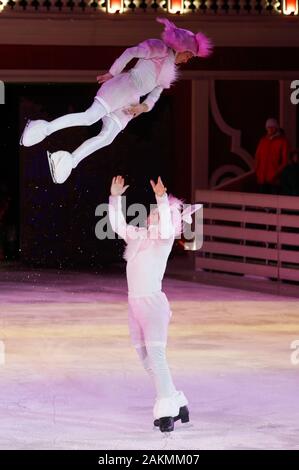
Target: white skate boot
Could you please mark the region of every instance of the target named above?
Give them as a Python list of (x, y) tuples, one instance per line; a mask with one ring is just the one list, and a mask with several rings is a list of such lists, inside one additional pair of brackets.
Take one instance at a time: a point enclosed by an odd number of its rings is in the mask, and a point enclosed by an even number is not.
[(73, 167), (73, 161), (71, 153), (64, 151), (58, 151), (54, 153), (47, 152), (48, 159), (51, 175), (54, 183), (61, 184), (65, 182), (70, 175), (72, 171)]
[(155, 404), (153, 413), (155, 418), (154, 422), (154, 426), (159, 427), (162, 432), (168, 432), (173, 431), (174, 427), (174, 422), (179, 420), (183, 423), (189, 422), (189, 411), (187, 405), (188, 401), (183, 392), (181, 391), (176, 391), (171, 397), (167, 398), (157, 399)]
[(20, 139), (20, 145), (23, 145), (27, 147), (34, 145), (40, 142), (46, 138), (47, 136), (46, 128), (47, 130), (48, 121), (42, 120), (28, 120), (22, 135)]

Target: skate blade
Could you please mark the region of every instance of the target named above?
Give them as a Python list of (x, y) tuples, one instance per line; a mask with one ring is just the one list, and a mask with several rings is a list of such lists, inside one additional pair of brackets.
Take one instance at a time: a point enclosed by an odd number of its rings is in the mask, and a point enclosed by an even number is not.
[(57, 184), (57, 182), (55, 178), (54, 170), (54, 166), (53, 162), (51, 158), (51, 154), (48, 150), (47, 153), (47, 155), (49, 166), (50, 171), (52, 179), (55, 184)]
[(29, 123), (30, 125), (31, 120), (27, 120), (27, 122), (24, 129), (19, 142), (19, 145), (23, 146), (23, 137), (25, 132), (28, 127)]

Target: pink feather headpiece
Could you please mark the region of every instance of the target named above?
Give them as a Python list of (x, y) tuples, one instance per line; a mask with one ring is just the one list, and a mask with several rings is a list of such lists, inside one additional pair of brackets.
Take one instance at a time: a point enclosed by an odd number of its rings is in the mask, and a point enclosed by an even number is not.
[(183, 200), (176, 197), (169, 193), (168, 200), (172, 218), (172, 222), (174, 226), (175, 230), (175, 236), (181, 235), (183, 228), (181, 210), (183, 206), (184, 202)]
[(199, 32), (195, 34), (188, 30), (176, 27), (174, 23), (165, 18), (159, 17), (155, 19), (160, 23), (164, 24), (165, 28), (161, 35), (162, 39), (167, 46), (173, 49), (178, 52), (188, 51), (192, 52), (194, 56), (203, 57), (207, 57), (212, 53), (213, 45), (211, 40), (203, 33)]

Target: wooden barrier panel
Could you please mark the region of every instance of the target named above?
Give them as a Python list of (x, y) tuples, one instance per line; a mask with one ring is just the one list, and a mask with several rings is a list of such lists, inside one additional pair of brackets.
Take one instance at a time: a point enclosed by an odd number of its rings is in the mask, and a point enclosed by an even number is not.
[(276, 225), (278, 221), (277, 218), (277, 213), (275, 214), (268, 213), (264, 211), (233, 210), (225, 209), (219, 210), (219, 208), (205, 208), (205, 219), (218, 220), (232, 221), (236, 222), (268, 224)]
[[(203, 231), (204, 235), (208, 235), (220, 238), (229, 238), (242, 241), (246, 240), (250, 241), (278, 243), (278, 238), (277, 233), (273, 231), (261, 230), (246, 228), (234, 227), (222, 225), (212, 224), (204, 224)], [(204, 210), (203, 212), (203, 218), (204, 216)]]
[(299, 198), (287, 196), (258, 194), (212, 190), (197, 190), (196, 195), (196, 201), (203, 204), (203, 231), (204, 239), (202, 249), (196, 254), (195, 271), (202, 270), (210, 272), (221, 273), (244, 276), (252, 276), (272, 279), (299, 282)]
[(198, 257), (196, 260), (196, 268), (201, 268), (210, 269), (218, 271), (242, 274), (247, 274), (264, 277), (278, 277), (278, 271), (276, 266), (262, 265), (243, 263), (225, 260)]

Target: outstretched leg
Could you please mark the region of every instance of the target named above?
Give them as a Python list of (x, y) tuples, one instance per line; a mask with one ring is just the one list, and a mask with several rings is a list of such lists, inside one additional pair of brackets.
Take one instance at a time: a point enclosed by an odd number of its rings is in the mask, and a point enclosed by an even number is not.
[(112, 143), (116, 136), (120, 133), (122, 129), (118, 123), (114, 119), (109, 116), (111, 115), (106, 115), (103, 119), (103, 125), (101, 131), (98, 135), (87, 140), (82, 144), (72, 153), (73, 163), (73, 169), (85, 158), (96, 151)]
[(71, 173), (72, 169), (76, 167), (83, 159), (101, 148), (110, 144), (122, 129), (118, 123), (108, 115), (103, 118), (103, 124), (101, 132), (96, 136), (89, 139), (79, 146), (72, 154), (65, 151), (58, 151), (52, 154), (48, 154), (49, 164), (52, 177), (55, 183), (64, 183)]
[(89, 126), (93, 124), (104, 117), (107, 112), (103, 105), (96, 99), (88, 109), (83, 112), (66, 114), (66, 115), (59, 117), (48, 123), (46, 131), (48, 135), (65, 128), (77, 126)]

